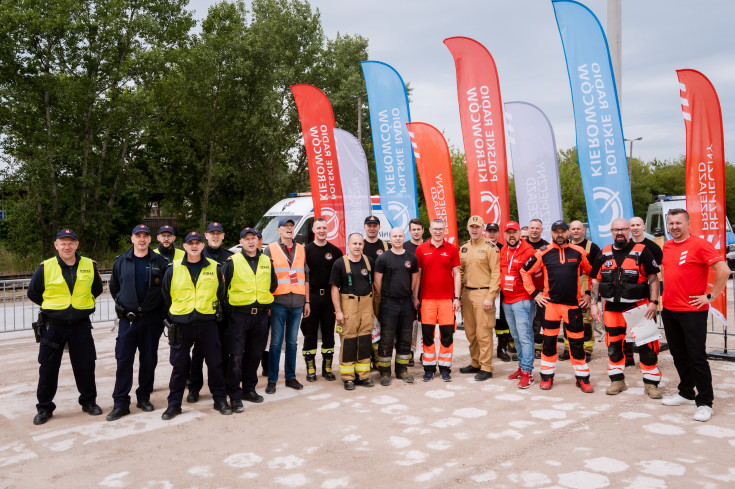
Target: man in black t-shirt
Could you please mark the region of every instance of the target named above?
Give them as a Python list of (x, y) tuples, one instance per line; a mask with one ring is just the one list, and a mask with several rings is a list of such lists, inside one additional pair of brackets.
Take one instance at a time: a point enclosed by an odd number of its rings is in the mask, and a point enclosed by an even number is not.
[(363, 237), (358, 233), (352, 233), (348, 238), (349, 254), (336, 260), (332, 268), (329, 282), (331, 286), (331, 296), (334, 307), (337, 324), (337, 331), (340, 335), (340, 374), (343, 381), (345, 390), (354, 390), (356, 384), (371, 388), (374, 384), (370, 378), (371, 336), (373, 325), (373, 261), (362, 253), (364, 242)]
[(420, 244), (424, 243), (423, 235), (424, 229), (423, 222), (418, 218), (414, 218), (409, 221), (409, 230), (410, 240), (406, 240), (403, 245), (403, 248), (408, 252), (414, 255), (416, 254), (416, 250)]
[(396, 378), (412, 383), (414, 379), (407, 372), (411, 349), (411, 336), (415, 314), (418, 302), (415, 298), (418, 294), (414, 292), (418, 284), (418, 263), (416, 256), (403, 249), (405, 236), (402, 228), (393, 228), (390, 233), (392, 248), (379, 257), (375, 265), (375, 288), (381, 295), (379, 318), (381, 325), (381, 336), (378, 352), (378, 367), (381, 377), (381, 385), (385, 386), (389, 385), (394, 341), (396, 342), (396, 359), (395, 372)]
[(301, 330), (304, 336), (302, 351), (307, 369), (306, 381), (313, 382), (317, 381), (316, 368), (316, 362), (318, 331), (321, 330), (322, 342), (322, 377), (330, 381), (336, 380), (332, 367), (334, 348), (334, 334), (335, 314), (334, 307), (332, 303), (329, 283), (332, 267), (336, 260), (343, 256), (342, 251), (335, 245), (327, 241), (328, 227), (327, 221), (320, 216), (314, 219), (312, 228), (315, 240), (305, 246), (306, 260), (309, 270), (309, 278), (311, 315), (302, 319)]
[[(534, 335), (534, 340), (535, 358), (540, 360), (543, 340), (543, 336), (541, 333), (545, 313), (545, 309), (534, 303), (535, 311), (532, 324)], [(536, 250), (550, 243), (541, 237), (543, 230), (543, 222), (539, 219), (533, 219), (529, 222), (528, 231), (528, 235), (527, 242)], [(544, 284), (544, 273), (541, 268), (533, 275), (533, 281), (536, 286), (537, 290), (543, 290)]]
[[(379, 238), (380, 225), (380, 221), (378, 217), (372, 215), (365, 218), (364, 223), (365, 236), (364, 243), (363, 254), (375, 262), (380, 255), (389, 249), (389, 244)], [(380, 340), (380, 325), (377, 318), (379, 314), (380, 293), (376, 290), (373, 303), (374, 313), (376, 318), (372, 335), (372, 367), (377, 370), (378, 356), (378, 344)]]
[[(591, 279), (591, 312), (596, 321), (600, 318), (599, 301), (604, 300), (604, 319), (609, 358), (607, 370), (611, 380), (611, 385), (605, 392), (609, 395), (615, 395), (627, 389), (624, 378), (625, 358), (623, 352), (623, 345), (626, 334), (627, 324), (623, 312), (638, 307), (646, 307), (645, 318), (650, 319), (655, 318), (659, 295), (657, 275), (660, 271), (658, 264), (651, 253), (643, 246), (628, 239), (629, 225), (625, 219), (620, 218), (613, 221), (611, 227), (614, 243), (605, 247), (595, 261), (590, 274)], [(640, 361), (645, 393), (654, 400), (662, 397), (658, 387), (661, 377), (657, 364), (660, 342), (656, 340), (639, 346)]]
[[(409, 221), (409, 234), (411, 239), (405, 241), (403, 247), (409, 253), (415, 256), (418, 246), (424, 242), (423, 236), (424, 230), (423, 222), (418, 218), (414, 218)], [(418, 315), (416, 314), (413, 324), (411, 351), (408, 367), (414, 366), (414, 360), (415, 352), (420, 349), (422, 335), (421, 324), (418, 320)]]

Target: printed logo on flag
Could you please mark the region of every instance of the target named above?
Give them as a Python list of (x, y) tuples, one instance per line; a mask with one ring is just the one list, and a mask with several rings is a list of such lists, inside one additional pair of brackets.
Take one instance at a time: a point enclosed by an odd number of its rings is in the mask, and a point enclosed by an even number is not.
[(337, 214), (333, 208), (322, 206), (322, 217), (327, 221), (328, 227), (327, 239), (330, 240), (337, 238), (339, 230), (339, 220)]
[(407, 206), (400, 202), (396, 201), (390, 201), (388, 204), (388, 209), (393, 219), (391, 219), (391, 223), (395, 223), (393, 227), (399, 227), (404, 230), (408, 230), (408, 222), (410, 221), (410, 217), (409, 212)]
[(485, 213), (492, 217), (489, 222), (497, 223), (499, 224), (501, 220), (501, 212), (499, 198), (489, 191), (481, 191), (481, 202), (487, 202), (488, 207), (485, 211)]
[[(623, 205), (620, 198), (620, 192), (614, 192), (606, 187), (595, 187), (593, 190), (593, 197), (600, 216), (598, 221), (603, 223), (598, 225), (598, 232), (601, 237), (607, 237), (611, 236), (610, 226), (614, 220), (623, 217)], [(602, 200), (602, 204), (597, 202)]]

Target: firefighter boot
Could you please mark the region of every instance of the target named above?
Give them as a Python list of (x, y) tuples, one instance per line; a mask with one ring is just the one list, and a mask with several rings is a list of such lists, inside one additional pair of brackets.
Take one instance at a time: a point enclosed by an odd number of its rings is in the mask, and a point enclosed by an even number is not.
[(316, 373), (315, 354), (309, 353), (304, 352), (303, 356), (306, 364), (306, 368), (307, 372), (306, 379), (309, 382), (315, 382), (317, 379)]
[(333, 381), (336, 380), (336, 376), (334, 374), (332, 370), (333, 352), (322, 353), (323, 358), (322, 367), (322, 377), (329, 381)]
[(501, 361), (506, 362), (510, 362), (511, 358), (506, 351), (507, 345), (507, 339), (503, 333), (502, 335), (498, 336), (497, 356)]

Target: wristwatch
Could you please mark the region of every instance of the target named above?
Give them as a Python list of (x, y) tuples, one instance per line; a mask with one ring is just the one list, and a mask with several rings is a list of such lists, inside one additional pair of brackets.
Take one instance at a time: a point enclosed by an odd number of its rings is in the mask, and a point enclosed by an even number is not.
[(712, 299), (712, 296), (709, 292), (706, 296), (709, 301), (713, 300)]
[(460, 297), (456, 296), (453, 298), (456, 300), (461, 300)]
[(657, 300), (650, 300), (650, 302), (656, 304), (654, 305), (659, 305), (659, 301)]

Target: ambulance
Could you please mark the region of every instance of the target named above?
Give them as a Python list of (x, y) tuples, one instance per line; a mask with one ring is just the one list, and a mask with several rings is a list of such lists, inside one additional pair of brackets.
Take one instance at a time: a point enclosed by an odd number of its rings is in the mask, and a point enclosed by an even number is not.
[[(266, 246), (272, 242), (277, 241), (279, 237), (277, 229), (279, 221), (286, 216), (294, 220), (295, 228), (294, 241), (303, 244), (307, 244), (314, 240), (312, 229), (314, 214), (314, 207), (310, 192), (290, 193), (288, 198), (281, 200), (270, 208), (258, 222), (255, 227), (261, 231), (263, 238), (263, 245)], [(381, 223), (379, 238), (385, 241), (389, 241), (390, 224), (381, 207), (379, 196), (371, 196), (372, 214), (379, 218)], [(237, 253), (241, 248), (239, 244), (230, 249)]]

